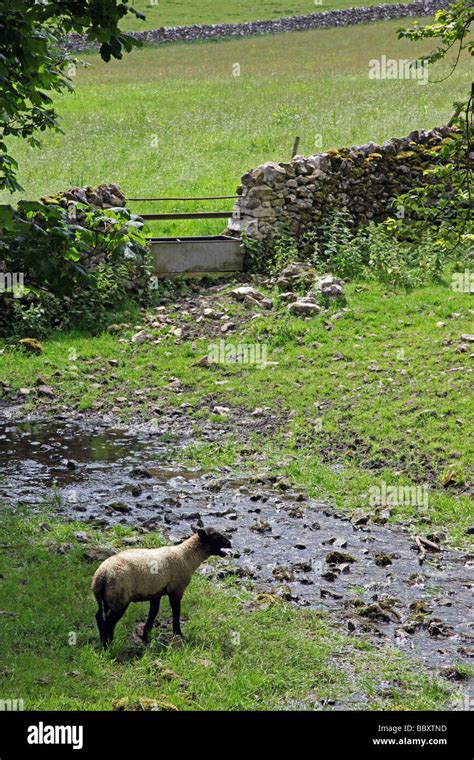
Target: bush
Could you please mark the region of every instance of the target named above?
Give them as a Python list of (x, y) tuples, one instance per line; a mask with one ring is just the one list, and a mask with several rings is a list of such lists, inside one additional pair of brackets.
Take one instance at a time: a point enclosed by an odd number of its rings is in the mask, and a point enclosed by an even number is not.
[(2, 311), (0, 323), (0, 333), (7, 334), (43, 335), (56, 326), (66, 329), (71, 326), (95, 330), (100, 329), (107, 321), (107, 314), (127, 302), (146, 302), (150, 299), (151, 259), (141, 220), (122, 207), (105, 210), (94, 208), (84, 204), (71, 204), (66, 208), (58, 204), (20, 201), (17, 210), (10, 206), (0, 206), (0, 273), (22, 273), (24, 280), (24, 287), (21, 293), (1, 293)]
[(417, 241), (407, 240), (396, 221), (391, 219), (381, 224), (372, 223), (365, 227), (354, 231), (352, 220), (346, 209), (335, 211), (333, 216), (317, 229), (298, 238), (285, 233), (264, 242), (247, 241), (250, 265), (255, 271), (277, 272), (291, 261), (307, 261), (321, 274), (329, 272), (346, 280), (374, 279), (389, 287), (411, 289), (441, 278), (443, 272), (448, 263), (464, 263), (470, 254), (471, 242), (467, 239), (459, 244), (453, 253), (447, 250), (436, 235), (426, 234)]

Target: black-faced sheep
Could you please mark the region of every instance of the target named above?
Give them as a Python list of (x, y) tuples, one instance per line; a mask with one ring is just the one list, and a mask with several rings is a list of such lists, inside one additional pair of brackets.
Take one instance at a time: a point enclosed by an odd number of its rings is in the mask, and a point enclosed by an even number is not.
[(96, 619), (102, 644), (105, 649), (112, 640), (116, 623), (123, 616), (130, 602), (150, 601), (150, 609), (142, 634), (143, 642), (147, 643), (149, 634), (158, 613), (161, 597), (168, 595), (170, 602), (173, 619), (173, 633), (181, 637), (180, 616), (181, 599), (196, 569), (211, 555), (226, 557), (224, 549), (232, 547), (230, 541), (223, 535), (213, 528), (196, 528), (193, 536), (176, 546), (170, 546), (154, 549), (137, 549), (127, 550), (106, 559), (95, 572), (92, 583), (92, 590), (98, 603)]

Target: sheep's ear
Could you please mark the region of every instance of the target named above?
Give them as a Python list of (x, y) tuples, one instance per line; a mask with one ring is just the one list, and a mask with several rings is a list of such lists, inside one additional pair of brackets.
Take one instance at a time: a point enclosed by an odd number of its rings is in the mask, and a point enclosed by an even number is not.
[(203, 539), (207, 537), (207, 534), (205, 529), (203, 528), (198, 528), (197, 531), (198, 536)]

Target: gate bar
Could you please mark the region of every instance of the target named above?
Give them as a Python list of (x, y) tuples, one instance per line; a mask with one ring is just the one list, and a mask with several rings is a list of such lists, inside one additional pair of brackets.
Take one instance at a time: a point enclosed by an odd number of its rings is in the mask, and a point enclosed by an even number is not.
[(228, 218), (232, 217), (233, 211), (227, 211), (223, 212), (203, 212), (181, 213), (146, 214), (140, 214), (140, 217), (145, 220), (160, 220), (183, 219), (194, 219), (217, 218)]
[(185, 197), (187, 198), (179, 197), (150, 198), (126, 198), (127, 201), (133, 201), (131, 202), (140, 201), (183, 201), (206, 200), (234, 199), (236, 199), (240, 196), (235, 195), (229, 196), (200, 197)]

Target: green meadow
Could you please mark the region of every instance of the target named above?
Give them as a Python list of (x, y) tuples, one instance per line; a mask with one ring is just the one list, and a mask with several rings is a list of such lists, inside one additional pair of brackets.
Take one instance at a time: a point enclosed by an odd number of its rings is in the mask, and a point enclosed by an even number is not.
[[(307, 155), (333, 147), (376, 141), (445, 123), (453, 111), (451, 103), (465, 95), (470, 80), (467, 61), (462, 60), (455, 73), (444, 83), (422, 86), (413, 80), (370, 80), (368, 75), (370, 59), (412, 57), (423, 48), (395, 38), (399, 21), (350, 28), (304, 32), (226, 41), (151, 47), (133, 51), (122, 60), (104, 64), (96, 53), (82, 56), (87, 67), (78, 66), (74, 93), (56, 97), (64, 133), (45, 134), (41, 151), (22, 144), (15, 145), (25, 197), (35, 198), (76, 185), (97, 185), (104, 182), (117, 182), (129, 197), (233, 195), (244, 172), (268, 160), (288, 160), (295, 135), (300, 136), (300, 153)], [(222, 220), (161, 223), (153, 229), (158, 235), (218, 233), (224, 226)], [(230, 209), (232, 201), (185, 203), (186, 210)], [(431, 79), (440, 79), (449, 72), (449, 61), (432, 71)], [(183, 210), (184, 204), (160, 204), (160, 210)], [(141, 204), (138, 209), (152, 211), (158, 207)], [(11, 200), (8, 193), (1, 194), (0, 202)], [(238, 63), (240, 76), (234, 76)]]
[(300, 15), (342, 8), (374, 5), (377, 0), (334, 0), (333, 2), (313, 0), (259, 0), (258, 4), (250, 0), (242, 0), (238, 2), (217, 3), (213, 0), (192, 0), (188, 2), (181, 0), (133, 0), (128, 5), (146, 16), (145, 20), (138, 19), (131, 14), (122, 22), (122, 27), (128, 31), (137, 31), (177, 25), (234, 23), (252, 21), (259, 19), (274, 19), (287, 16)]

